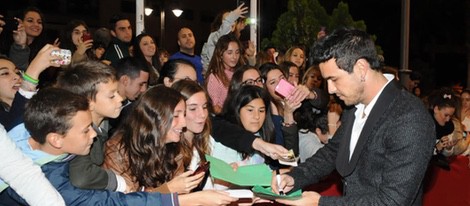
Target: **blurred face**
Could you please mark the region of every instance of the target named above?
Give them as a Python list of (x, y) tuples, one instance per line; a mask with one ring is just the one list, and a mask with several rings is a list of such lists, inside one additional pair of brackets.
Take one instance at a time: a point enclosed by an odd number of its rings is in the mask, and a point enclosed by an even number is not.
[(266, 87), (270, 95), (276, 100), (282, 100), (282, 97), (281, 97), (275, 93), (275, 88), (278, 84), (281, 79), (286, 79), (286, 78), (282, 72), (278, 69), (276, 69), (269, 71), (267, 74)]
[(300, 75), (299, 76), (299, 71), (298, 67), (290, 67), (289, 70), (288, 82), (289, 82), (295, 85), (296, 84), (298, 84)]
[(223, 64), (226, 69), (233, 68), (236, 66), (239, 60), (240, 56), (240, 50), (238, 44), (235, 42), (230, 42), (226, 51), (223, 52), (223, 54), (222, 58)]
[(177, 70), (177, 71), (174, 76), (173, 83), (180, 80), (185, 79), (190, 80), (197, 81), (197, 78), (195, 68), (189, 65), (185, 64), (179, 64)]
[(38, 36), (42, 33), (43, 27), (43, 25), (41, 17), (39, 13), (32, 11), (28, 12), (27, 12), (23, 20), (23, 24), (25, 28), (25, 31), (28, 37), (33, 37), (33, 38)]
[(125, 82), (126, 85), (124, 85), (126, 94), (126, 98), (132, 101), (136, 100), (141, 94), (147, 90), (149, 76), (149, 72), (140, 71), (140, 72), (139, 76), (133, 79), (132, 80), (129, 76), (128, 81)]
[(193, 50), (195, 45), (195, 38), (192, 31), (190, 29), (186, 28), (183, 28), (179, 31), (178, 36), (178, 44), (182, 50)]
[(183, 128), (186, 127), (185, 114), (185, 103), (182, 99), (176, 106), (173, 113), (173, 120), (171, 125), (170, 132), (169, 130), (165, 139), (165, 143), (178, 142), (180, 141), (180, 138), (183, 131)]
[(11, 104), (14, 98), (16, 93), (19, 89), (21, 85), (22, 80), (19, 75), (19, 71), (13, 63), (9, 61), (4, 59), (0, 59), (0, 100), (10, 105), (11, 107)]
[(84, 34), (88, 32), (86, 28), (84, 27), (86, 26), (80, 25), (76, 27), (75, 27), (72, 32), (72, 36), (71, 37), (74, 45), (77, 46), (79, 45), (79, 39), (81, 39), (83, 35)]
[(323, 79), (319, 70), (314, 70), (308, 74), (305, 85), (310, 89), (316, 88), (320, 88), (321, 84), (323, 80)]
[(206, 96), (204, 92), (199, 92), (194, 94), (187, 100), (186, 101), (186, 124), (187, 130), (195, 134), (201, 133), (203, 130), (209, 114), (207, 106), (207, 100)]
[(353, 72), (349, 74), (349, 73), (344, 70), (340, 69), (336, 64), (335, 59), (331, 59), (325, 62), (319, 64), (320, 68), (323, 78), (327, 80), (328, 86), (328, 91), (330, 94), (334, 94), (339, 97), (339, 99), (343, 100), (346, 105), (355, 105), (363, 102), (364, 88), (363, 83), (360, 79), (360, 75), (358, 69), (354, 66)]
[(142, 52), (145, 57), (152, 57), (155, 55), (156, 51), (156, 45), (153, 40), (150, 36), (143, 36), (139, 44), (139, 46)]
[(300, 67), (304, 64), (305, 58), (303, 50), (299, 49), (301, 48), (297, 48), (293, 50), (292, 55), (291, 55), (289, 60), (295, 64), (299, 67)]
[(95, 49), (95, 54), (98, 59), (101, 59), (105, 52), (106, 51), (105, 48), (101, 47)]
[[(93, 119), (100, 119), (108, 117), (109, 118), (116, 118), (119, 116), (121, 109), (123, 98), (119, 95), (117, 91), (118, 85), (117, 81), (109, 81), (106, 83), (99, 83), (97, 86), (97, 92), (95, 100), (90, 101), (90, 107), (92, 111), (92, 115), (94, 115)], [(93, 122), (96, 123), (98, 122)]]
[(118, 39), (123, 42), (128, 43), (131, 41), (132, 37), (132, 28), (130, 23), (128, 20), (124, 19), (124, 20), (117, 21), (116, 24), (115, 28), (111, 33), (112, 35)]
[(161, 54), (160, 54), (159, 58), (161, 65), (162, 65), (168, 61), (169, 59), (168, 54), (164, 53), (163, 53)]
[(257, 70), (251, 69), (249, 69), (245, 71), (242, 78), (242, 84), (245, 85), (255, 85), (260, 87), (263, 88), (263, 80), (260, 76), (260, 75)]
[(470, 109), (470, 93), (465, 92), (461, 94), (462, 106), (462, 110)]
[(409, 79), (408, 84), (407, 86), (409, 91), (413, 91), (413, 89), (419, 85), (420, 81), (418, 80), (410, 80)]
[(455, 111), (455, 108), (449, 107), (438, 108), (436, 105), (433, 110), (434, 111), (434, 115), (433, 115), (436, 121), (440, 126), (444, 126), (447, 121), (448, 123), (451, 119)]
[(263, 124), (266, 117), (266, 110), (265, 105), (262, 99), (258, 98), (253, 100), (246, 105), (240, 109), (240, 119), (244, 128), (248, 131), (254, 133), (258, 132), (261, 128)]
[(60, 149), (64, 152), (72, 154), (81, 155), (87, 155), (90, 151), (91, 146), (93, 141), (97, 134), (92, 127), (92, 119), (90, 111), (78, 111), (75, 116), (71, 118), (70, 123), (72, 126), (63, 137), (61, 147)]
[(272, 57), (273, 57), (275, 52), (276, 52), (275, 48), (270, 48), (265, 52)]

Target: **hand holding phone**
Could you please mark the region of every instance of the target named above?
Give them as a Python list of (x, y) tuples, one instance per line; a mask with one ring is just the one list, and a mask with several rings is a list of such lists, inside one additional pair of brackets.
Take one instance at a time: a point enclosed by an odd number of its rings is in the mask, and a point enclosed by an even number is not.
[(202, 172), (206, 172), (206, 174), (210, 167), (210, 162), (208, 161), (205, 162), (201, 162), (197, 169), (194, 172), (191, 176), (193, 176), (198, 174)]
[(294, 91), (295, 87), (286, 80), (285, 79), (281, 79), (278, 84), (275, 88), (275, 92), (282, 97), (285, 98), (289, 97), (292, 93)]
[(83, 43), (84, 42), (88, 40), (92, 39), (92, 35), (88, 32), (84, 33), (83, 32), (82, 39)]

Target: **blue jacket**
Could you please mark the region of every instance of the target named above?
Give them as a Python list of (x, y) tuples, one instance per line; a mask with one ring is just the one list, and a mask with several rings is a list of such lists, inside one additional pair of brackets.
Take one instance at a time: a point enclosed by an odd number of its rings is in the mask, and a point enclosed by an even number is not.
[[(42, 170), (53, 186), (57, 189), (64, 199), (67, 206), (77, 206), (81, 205), (86, 206), (92, 205), (96, 206), (100, 205), (113, 206), (118, 206), (137, 205), (142, 206), (179, 205), (177, 194), (163, 194), (157, 193), (137, 192), (125, 194), (120, 192), (113, 192), (106, 190), (87, 190), (74, 187), (69, 180), (69, 162), (51, 162), (42, 166)], [(23, 199), (16, 194), (13, 190), (9, 188), (8, 192), (12, 198), (24, 204), (26, 204)]]

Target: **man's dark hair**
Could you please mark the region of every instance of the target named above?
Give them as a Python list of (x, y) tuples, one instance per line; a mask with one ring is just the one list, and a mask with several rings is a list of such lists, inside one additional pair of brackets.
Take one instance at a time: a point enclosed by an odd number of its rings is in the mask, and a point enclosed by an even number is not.
[(31, 98), (26, 105), (24, 117), (24, 123), (26, 128), (32, 136), (32, 138), (41, 144), (44, 144), (46, 140), (46, 136), (50, 133), (57, 133), (63, 135), (72, 127), (70, 120), (76, 115), (78, 111), (88, 111), (89, 107), (88, 101), (86, 97), (71, 92), (63, 89), (50, 87), (50, 88), (41, 89), (38, 93)]
[(113, 15), (109, 21), (109, 29), (113, 31), (115, 31), (116, 25), (117, 22), (123, 20), (128, 20), (130, 22), (129, 18), (126, 17), (120, 14), (117, 14)]
[(143, 62), (140, 60), (133, 57), (127, 57), (122, 59), (121, 59), (116, 66), (116, 75), (117, 79), (125, 75), (129, 76), (132, 80), (140, 76), (141, 71), (145, 72), (150, 73), (148, 66)]
[(368, 34), (364, 31), (358, 30), (356, 29), (340, 28), (316, 42), (313, 47), (313, 53), (314, 63), (317, 64), (322, 63), (334, 58), (339, 68), (348, 72), (351, 73), (356, 62), (360, 59), (364, 59), (369, 63), (371, 68), (375, 70), (380, 70), (380, 62), (376, 50), (374, 42)]
[(58, 76), (56, 86), (57, 87), (82, 95), (86, 97), (90, 100), (95, 100), (98, 90), (97, 85), (101, 83), (105, 83), (112, 82), (116, 81), (116, 76), (115, 69), (110, 66), (97, 61), (84, 61), (72, 65)]

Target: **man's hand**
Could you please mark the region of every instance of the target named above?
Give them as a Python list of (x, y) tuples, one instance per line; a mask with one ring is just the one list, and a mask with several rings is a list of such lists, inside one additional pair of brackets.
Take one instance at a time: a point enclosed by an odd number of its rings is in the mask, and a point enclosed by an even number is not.
[(286, 174), (280, 174), (280, 182), (278, 182), (277, 175), (274, 173), (272, 177), (271, 187), (274, 193), (279, 194), (279, 188), (282, 188), (282, 191), (285, 193), (291, 191), (294, 186), (295, 180), (290, 176)]
[(287, 205), (300, 206), (316, 206), (319, 204), (320, 194), (317, 193), (312, 191), (305, 191), (307, 192), (303, 192), (302, 195), (301, 199), (293, 200), (280, 199), (276, 199), (277, 202)]

